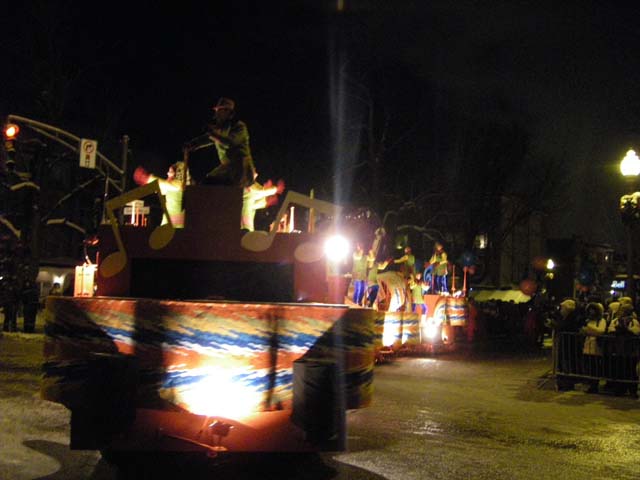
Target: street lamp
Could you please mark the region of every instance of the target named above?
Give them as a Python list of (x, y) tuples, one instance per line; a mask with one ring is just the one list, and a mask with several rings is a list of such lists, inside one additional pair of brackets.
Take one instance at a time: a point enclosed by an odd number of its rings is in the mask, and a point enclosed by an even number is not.
[[(638, 201), (640, 193), (634, 192), (629, 195), (623, 195), (620, 200), (620, 210), (623, 223), (625, 224), (627, 237), (627, 280), (625, 289), (627, 296), (631, 297), (635, 306), (635, 292), (633, 252), (633, 225), (638, 222)], [(625, 178), (632, 179), (637, 178), (640, 173), (640, 160), (634, 150), (629, 149), (620, 164), (620, 171)]]
[(555, 267), (555, 261), (554, 263), (553, 259), (550, 258), (547, 260), (546, 267), (547, 271), (553, 271), (553, 270)]
[(628, 177), (637, 177), (640, 173), (640, 159), (634, 150), (630, 148), (627, 152), (620, 164), (620, 169), (623, 176)]

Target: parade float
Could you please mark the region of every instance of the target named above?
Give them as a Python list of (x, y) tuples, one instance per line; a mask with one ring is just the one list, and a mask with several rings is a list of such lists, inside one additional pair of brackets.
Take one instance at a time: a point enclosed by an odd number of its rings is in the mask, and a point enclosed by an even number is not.
[[(157, 180), (106, 201), (107, 224), (101, 225), (96, 265), (84, 265), (80, 273), (83, 284), (74, 297), (47, 297), (42, 398), (65, 405), (71, 412), (71, 448), (118, 452), (197, 451), (215, 455), (221, 452), (280, 452), (342, 450), (346, 444), (346, 411), (371, 404), (376, 329), (381, 311), (345, 306), (332, 283), (323, 245), (334, 232), (332, 219), (341, 211), (337, 206), (289, 190), (269, 231), (243, 232), (239, 227), (242, 205), (242, 189), (234, 187), (194, 185), (184, 187), (181, 224), (175, 226)], [(123, 222), (125, 209), (148, 197), (159, 203), (162, 221), (142, 211), (143, 220)], [(308, 227), (301, 231), (284, 218), (293, 218), (293, 207), (308, 211)]]
[(387, 304), (382, 306), (382, 315), (378, 317), (376, 325), (376, 361), (384, 362), (399, 354), (426, 355), (453, 351), (461, 344), (460, 340), (468, 338), (469, 319), (470, 315), (467, 298), (460, 292), (454, 295), (446, 293), (424, 293), (423, 298), (426, 309), (425, 313), (411, 311), (410, 302), (403, 293), (406, 281), (396, 272), (386, 272), (379, 275), (381, 289), (388, 300)]
[[(393, 358), (398, 354), (427, 355), (455, 351), (462, 344), (474, 341), (476, 326), (476, 311), (469, 302), (468, 276), (475, 273), (477, 258), (471, 252), (464, 252), (459, 260), (460, 269), (455, 263), (447, 262), (447, 275), (451, 281), (450, 288), (444, 288), (439, 292), (433, 273), (433, 262), (425, 262), (423, 272), (417, 266), (412, 269), (412, 281), (408, 282), (406, 272), (387, 270), (377, 275), (379, 290), (377, 308), (384, 313), (378, 319), (376, 326), (376, 362), (383, 362)], [(416, 287), (419, 300), (415, 299)]]

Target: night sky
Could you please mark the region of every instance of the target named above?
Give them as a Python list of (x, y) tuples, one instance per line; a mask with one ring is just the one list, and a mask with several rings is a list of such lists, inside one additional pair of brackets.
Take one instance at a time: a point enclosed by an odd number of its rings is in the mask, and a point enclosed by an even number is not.
[[(630, 187), (621, 180), (617, 166), (628, 147), (640, 148), (640, 70), (636, 51), (640, 45), (637, 9), (622, 6), (629, 2), (569, 1), (565, 2), (359, 1), (328, 2), (242, 2), (171, 3), (161, 6), (155, 2), (31, 2), (4, 8), (1, 24), (5, 67), (0, 85), (0, 114), (12, 113), (51, 122), (84, 137), (97, 138), (105, 150), (123, 134), (130, 135), (134, 161), (159, 174), (180, 157), (181, 143), (201, 133), (219, 96), (235, 98), (239, 117), (248, 124), (255, 161), (262, 178), (284, 178), (289, 188), (303, 192), (335, 180), (335, 152), (346, 153), (334, 144), (338, 137), (357, 144), (359, 136), (353, 132), (354, 113), (339, 119), (334, 108), (339, 99), (338, 67), (351, 69), (355, 78), (368, 68), (385, 73), (385, 87), (396, 108), (395, 133), (410, 131), (405, 144), (414, 144), (386, 157), (392, 163), (396, 154), (422, 162), (432, 154), (421, 149), (420, 138), (440, 136), (438, 123), (425, 114), (440, 97), (424, 93), (440, 89), (457, 92), (457, 98), (506, 99), (511, 112), (517, 111), (530, 132), (534, 149), (552, 155), (568, 167), (571, 199), (565, 214), (549, 218), (550, 236), (559, 237), (575, 234), (620, 245), (623, 240), (616, 199)], [(216, 157), (212, 150), (195, 154), (191, 164), (196, 179), (215, 165)], [(338, 171), (342, 188), (350, 189), (351, 176)]]

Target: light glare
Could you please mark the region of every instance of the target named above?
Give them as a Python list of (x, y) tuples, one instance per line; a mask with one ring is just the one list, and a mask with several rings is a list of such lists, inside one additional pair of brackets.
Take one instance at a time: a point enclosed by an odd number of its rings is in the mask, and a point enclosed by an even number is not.
[(350, 249), (349, 242), (343, 237), (339, 235), (335, 235), (327, 239), (324, 246), (324, 251), (326, 256), (329, 261), (335, 262), (339, 262), (345, 259)]
[(9, 140), (15, 139), (15, 138), (19, 132), (19, 128), (18, 125), (14, 124), (7, 124), (5, 128), (4, 135), (5, 133), (5, 138)]
[(394, 345), (395, 341), (399, 334), (399, 330), (396, 325), (395, 325), (390, 322), (385, 324), (382, 339), (383, 347), (391, 347)]
[(630, 149), (626, 154), (620, 164), (620, 168), (621, 172), (624, 176), (638, 176), (640, 173), (640, 160), (634, 150)]
[(200, 415), (217, 416), (239, 420), (244, 418), (258, 410), (262, 399), (261, 394), (255, 388), (241, 383), (234, 379), (236, 371), (213, 367), (203, 369), (200, 373), (204, 379), (193, 385), (187, 390), (181, 392), (177, 395), (179, 403), (183, 404), (190, 412)]
[(424, 333), (427, 338), (432, 340), (433, 339), (437, 336), (439, 328), (439, 323), (435, 320), (433, 318), (429, 318), (426, 323), (424, 329)]

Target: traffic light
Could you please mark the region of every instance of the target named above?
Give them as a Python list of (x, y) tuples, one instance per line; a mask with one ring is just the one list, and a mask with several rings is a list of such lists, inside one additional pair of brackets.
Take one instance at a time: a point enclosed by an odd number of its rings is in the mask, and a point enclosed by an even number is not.
[(4, 143), (5, 150), (7, 154), (7, 163), (11, 162), (14, 163), (15, 161), (15, 142), (19, 133), (20, 129), (18, 125), (11, 123), (5, 124), (3, 129)]
[(20, 129), (18, 125), (11, 123), (7, 123), (9, 124), (6, 124), (3, 132), (4, 134), (5, 140), (9, 141), (13, 141), (16, 139)]

